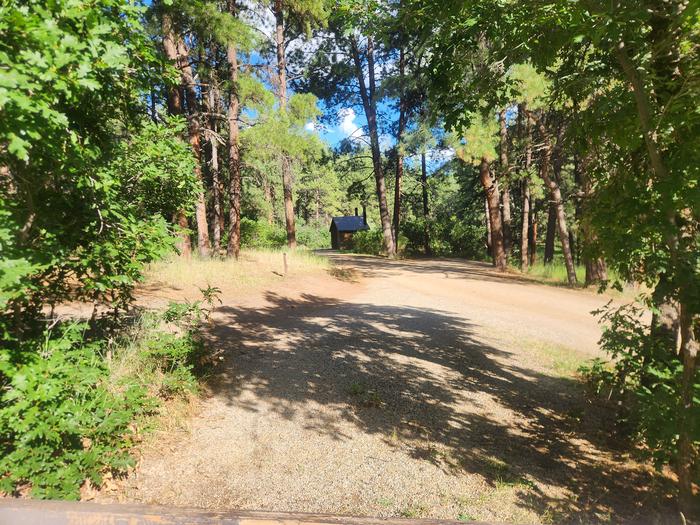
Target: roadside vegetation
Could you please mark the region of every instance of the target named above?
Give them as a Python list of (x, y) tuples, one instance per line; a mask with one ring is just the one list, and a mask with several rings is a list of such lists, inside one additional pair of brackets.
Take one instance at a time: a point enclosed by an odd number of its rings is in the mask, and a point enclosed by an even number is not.
[[(605, 329), (600, 345), (610, 358), (584, 369), (594, 391), (613, 402), (632, 451), (675, 473), (679, 511), (689, 517), (696, 507), (700, 468), (700, 304), (699, 191), (700, 5), (679, 0), (630, 2), (442, 0), (150, 0), (8, 0), (0, 6), (0, 480), (3, 494), (75, 498), (86, 481), (98, 486), (104, 471), (125, 471), (138, 430), (162, 401), (195, 392), (201, 356), (199, 330), (216, 301), (218, 286), (242, 290), (321, 268), (325, 264), (303, 250), (329, 247), (328, 219), (366, 206), (370, 229), (354, 236), (355, 251), (394, 257), (461, 257), (491, 262), (496, 271), (516, 270), (535, 279), (571, 287), (639, 291), (635, 299), (619, 294), (628, 304), (598, 312)], [(139, 294), (158, 296), (163, 295), (162, 313), (138, 313)], [(83, 305), (87, 314), (74, 319), (61, 314), (66, 303)], [(188, 303), (168, 305), (181, 288)]]

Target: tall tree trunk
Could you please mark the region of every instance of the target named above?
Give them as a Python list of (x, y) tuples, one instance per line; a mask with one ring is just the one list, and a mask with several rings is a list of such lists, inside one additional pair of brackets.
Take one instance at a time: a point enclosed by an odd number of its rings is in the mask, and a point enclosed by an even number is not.
[[(285, 36), (283, 0), (275, 0), (274, 5), (274, 11), (276, 22), (275, 37), (277, 58), (278, 90), (280, 112), (285, 116), (287, 109), (287, 86), (286, 63)], [(282, 175), (283, 193), (287, 239), (287, 244), (290, 249), (295, 249), (297, 244), (296, 239), (295, 221), (293, 201), (293, 192), (292, 187), (293, 183), (292, 164), (291, 160), (286, 152), (283, 152), (280, 161)]]
[[(526, 173), (522, 180), (522, 193), (521, 240), (521, 270), (526, 272), (530, 260), (528, 250), (530, 242), (531, 219), (530, 210), (531, 206), (530, 199), (530, 176), (529, 172), (532, 162), (532, 120), (530, 116), (525, 110), (525, 104), (521, 104), (519, 108), (518, 115), (520, 126), (521, 138), (524, 130), (525, 150), (525, 158), (524, 167)], [(523, 131), (522, 120), (526, 120)]]
[(218, 124), (216, 114), (219, 108), (219, 93), (218, 84), (216, 79), (213, 74), (210, 79), (210, 84), (207, 96), (207, 109), (210, 114), (210, 131), (209, 135), (210, 157), (210, 169), (212, 181), (212, 225), (213, 229), (212, 244), (213, 252), (218, 256), (221, 246), (221, 238), (223, 218), (222, 209), (222, 189), (219, 162), (217, 133), (218, 131)]
[(693, 480), (696, 466), (697, 454), (694, 450), (693, 436), (694, 416), (696, 402), (694, 398), (695, 386), (697, 381), (698, 357), (700, 345), (696, 339), (694, 328), (697, 322), (690, 310), (685, 304), (680, 303), (680, 333), (681, 337), (680, 352), (683, 365), (683, 371), (681, 381), (681, 398), (682, 406), (680, 416), (680, 428), (678, 446), (678, 453), (679, 501), (681, 510), (687, 518), (692, 518), (695, 510), (700, 510), (700, 505), (693, 495)]
[(488, 159), (482, 157), (480, 165), (480, 179), (486, 194), (491, 230), (493, 261), (494, 266), (500, 271), (506, 271), (507, 263), (505, 252), (503, 230), (500, 209), (500, 197), (497, 181), (491, 176)]
[(398, 245), (400, 226), (401, 199), (401, 190), (404, 167), (403, 147), (401, 143), (405, 125), (405, 102), (403, 92), (403, 86), (405, 70), (405, 59), (403, 46), (401, 46), (399, 53), (399, 76), (402, 92), (399, 98), (399, 116), (398, 123), (396, 152), (397, 158), (395, 183), (393, 223), (394, 229), (394, 243)]
[[(166, 56), (171, 63), (177, 66), (179, 61), (176, 43), (176, 39), (171, 17), (168, 12), (164, 12), (161, 19), (161, 25), (163, 36), (163, 44)], [(173, 217), (173, 221), (179, 230), (177, 233), (178, 239), (176, 247), (181, 256), (187, 258), (191, 257), (191, 245), (189, 235), (189, 227), (187, 217), (185, 210), (178, 210)], [(169, 86), (168, 91), (168, 111), (170, 115), (183, 115), (181, 84), (177, 86)]]
[[(242, 186), (240, 160), (239, 129), (238, 121), (240, 109), (240, 104), (238, 92), (238, 69), (237, 50), (234, 43), (230, 42), (227, 46), (227, 59), (229, 66), (229, 102), (228, 115), (229, 133), (228, 146), (229, 168), (229, 236), (227, 248), (227, 255), (238, 259), (240, 252), (241, 193)], [(228, 0), (229, 12), (233, 17), (237, 17), (237, 9), (236, 0)]]
[(204, 181), (202, 175), (202, 156), (200, 139), (201, 129), (201, 118), (194, 76), (189, 60), (189, 51), (182, 38), (178, 36), (177, 47), (185, 92), (188, 112), (188, 129), (189, 141), (196, 158), (195, 173), (202, 186), (202, 191), (198, 192), (195, 213), (197, 228), (197, 241), (199, 256), (206, 257), (210, 256), (210, 244), (207, 220), (206, 204), (204, 192)]
[(537, 205), (535, 199), (530, 198), (530, 211), (529, 244), (529, 248), (530, 266), (534, 266), (537, 261), (537, 253), (539, 221)]
[(369, 86), (366, 85), (357, 39), (351, 36), (351, 49), (364, 110), (367, 120), (370, 139), (373, 167), (376, 185), (376, 191), (379, 204), (380, 217), (383, 235), (384, 247), (389, 257), (394, 257), (396, 253), (396, 246), (394, 242), (389, 211), (387, 203), (385, 178), (383, 171), (381, 153), (379, 142), (376, 103), (376, 89), (375, 82), (373, 41), (371, 37), (367, 37), (367, 55)]
[[(552, 147), (550, 137), (542, 120), (540, 120), (540, 130), (544, 143), (540, 173), (545, 183), (549, 190), (551, 202), (554, 204), (556, 212), (556, 222), (563, 254), (567, 271), (567, 278), (569, 285), (573, 285), (577, 283), (577, 278), (570, 245), (566, 222), (566, 217), (562, 199), (561, 191), (558, 182), (557, 173), (550, 175), (550, 170), (552, 151)], [(557, 159), (555, 169), (561, 168), (561, 159)]]
[(423, 150), (421, 154), (421, 175), (422, 197), (423, 208), (424, 226), (424, 251), (427, 256), (431, 256), (432, 252), (430, 244), (429, 223), (429, 204), (426, 159), (426, 154)]
[(487, 253), (489, 257), (493, 258), (493, 248), (492, 235), (490, 215), (489, 208), (488, 200), (488, 196), (484, 196), (484, 211), (486, 230), (486, 243)]
[[(678, 459), (676, 468), (679, 480), (679, 508), (686, 518), (690, 518), (694, 513), (693, 472), (697, 453), (693, 451), (691, 431), (691, 416), (695, 376), (698, 364), (698, 345), (693, 328), (697, 323), (697, 315), (690, 310), (681, 297), (679, 306), (681, 339), (680, 352), (683, 368), (681, 391), (683, 406), (681, 413), (681, 425), (678, 442)], [(629, 56), (624, 42), (620, 42), (614, 51), (623, 73), (633, 90), (637, 114), (653, 173), (658, 181), (667, 181), (670, 175), (664, 160), (662, 148), (658, 141), (652, 106), (642, 78)], [(668, 2), (665, 8), (673, 11), (663, 16), (662, 10), (654, 16), (651, 36), (658, 51), (653, 63), (657, 77), (665, 80), (656, 91), (658, 107), (666, 107), (668, 99), (678, 92), (678, 82), (670, 83), (667, 79), (677, 77), (675, 65), (678, 59), (679, 28), (672, 33), (667, 29), (669, 21), (678, 19), (687, 6), (688, 2)], [(676, 266), (679, 255), (679, 245), (680, 233), (677, 224), (677, 211), (670, 206), (665, 219), (669, 222), (665, 239), (672, 265)], [(670, 305), (668, 297), (663, 296), (654, 301), (659, 309), (668, 309)]]
[(550, 264), (553, 262), (555, 245), (557, 213), (556, 208), (556, 203), (550, 200), (549, 202), (548, 213), (547, 228), (545, 241), (544, 260), (544, 264)]
[[(521, 138), (524, 134), (525, 144), (525, 173), (522, 184), (523, 201), (522, 220), (522, 227), (520, 231), (520, 269), (526, 272), (530, 259), (530, 255), (527, 250), (532, 242), (532, 237), (531, 233), (533, 218), (531, 212), (532, 204), (530, 201), (530, 169), (532, 165), (532, 117), (527, 113), (525, 104), (521, 104), (518, 110), (518, 117), (520, 124)], [(524, 119), (525, 126), (521, 125)]]
[(502, 210), (503, 224), (504, 248), (507, 260), (510, 255), (512, 244), (512, 232), (511, 201), (509, 187), (508, 137), (507, 130), (506, 110), (502, 109), (499, 114), (500, 134), (500, 142), (499, 146), (500, 160), (500, 176), (499, 185), (502, 189), (502, 202), (503, 206)]
[(595, 205), (591, 201), (593, 197), (593, 189), (591, 180), (588, 171), (591, 158), (590, 154), (585, 156), (576, 163), (575, 168), (580, 185), (582, 197), (580, 206), (582, 216), (580, 222), (580, 228), (582, 243), (583, 260), (585, 268), (585, 286), (589, 286), (601, 283), (607, 280), (607, 270), (605, 262), (602, 258), (591, 255), (590, 251), (593, 247), (596, 241), (596, 236), (592, 226), (587, 216), (591, 205)]
[(529, 260), (528, 246), (529, 242), (530, 218), (530, 195), (529, 178), (525, 177), (522, 181), (522, 220), (520, 246), (521, 246), (520, 261), (521, 270), (525, 272), (528, 268)]

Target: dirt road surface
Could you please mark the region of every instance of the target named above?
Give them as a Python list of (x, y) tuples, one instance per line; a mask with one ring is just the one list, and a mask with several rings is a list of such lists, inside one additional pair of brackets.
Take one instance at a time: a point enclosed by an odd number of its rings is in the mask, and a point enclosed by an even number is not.
[(330, 274), (287, 283), (257, 295), (243, 298), (227, 297), (216, 313), (208, 344), (224, 358), (209, 384), (210, 395), (203, 401), (187, 432), (163, 433), (146, 449), (137, 469), (120, 492), (119, 499), (207, 508), (314, 512), (356, 515), (422, 517), (519, 522), (663, 522), (671, 519), (658, 492), (645, 489), (662, 481), (617, 450), (601, 422), (606, 413), (587, 402), (573, 372), (577, 364), (596, 355), (600, 329), (590, 312), (609, 301), (603, 296), (533, 283), (520, 277), (496, 275), (488, 265), (454, 260), (397, 261), (329, 253), (335, 265)]

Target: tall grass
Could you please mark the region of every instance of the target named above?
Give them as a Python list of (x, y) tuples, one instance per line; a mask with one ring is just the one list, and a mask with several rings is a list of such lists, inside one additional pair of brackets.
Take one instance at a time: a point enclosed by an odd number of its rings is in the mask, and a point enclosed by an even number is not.
[[(563, 261), (555, 258), (554, 262), (547, 264), (539, 262), (529, 268), (524, 274), (537, 281), (547, 284), (559, 286), (568, 286), (568, 280), (566, 267)], [(618, 274), (612, 269), (608, 268), (608, 283), (613, 283), (619, 281), (623, 283), (622, 291), (619, 291), (609, 286), (605, 291), (606, 295), (616, 298), (620, 298), (626, 300), (632, 300), (638, 297), (642, 293), (648, 293), (649, 291), (645, 286), (626, 283), (620, 279)], [(576, 272), (579, 288), (583, 288), (585, 281), (585, 267), (582, 265), (576, 265)], [(596, 292), (599, 288), (595, 285), (588, 288), (592, 291)]]
[[(538, 262), (534, 265), (529, 267), (526, 274), (537, 279), (555, 283), (568, 284), (568, 276), (566, 267), (563, 261), (555, 261), (552, 263), (546, 264), (543, 262)], [(579, 264), (576, 268), (576, 275), (579, 283), (583, 283), (585, 280), (585, 267)]]

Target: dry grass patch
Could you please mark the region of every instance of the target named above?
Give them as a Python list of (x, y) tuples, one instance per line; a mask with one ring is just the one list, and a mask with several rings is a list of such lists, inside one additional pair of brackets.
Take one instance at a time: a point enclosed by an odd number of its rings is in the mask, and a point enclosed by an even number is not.
[[(292, 279), (314, 274), (328, 269), (329, 261), (307, 250), (281, 251), (243, 250), (238, 260), (228, 259), (202, 259), (195, 257), (188, 259), (176, 257), (150, 265), (146, 273), (146, 282), (141, 291), (143, 295), (167, 298), (195, 298), (200, 296), (200, 289), (210, 286), (220, 288), (223, 292), (222, 297), (235, 293), (250, 291), (287, 279)], [(287, 261), (285, 274), (285, 256)]]

